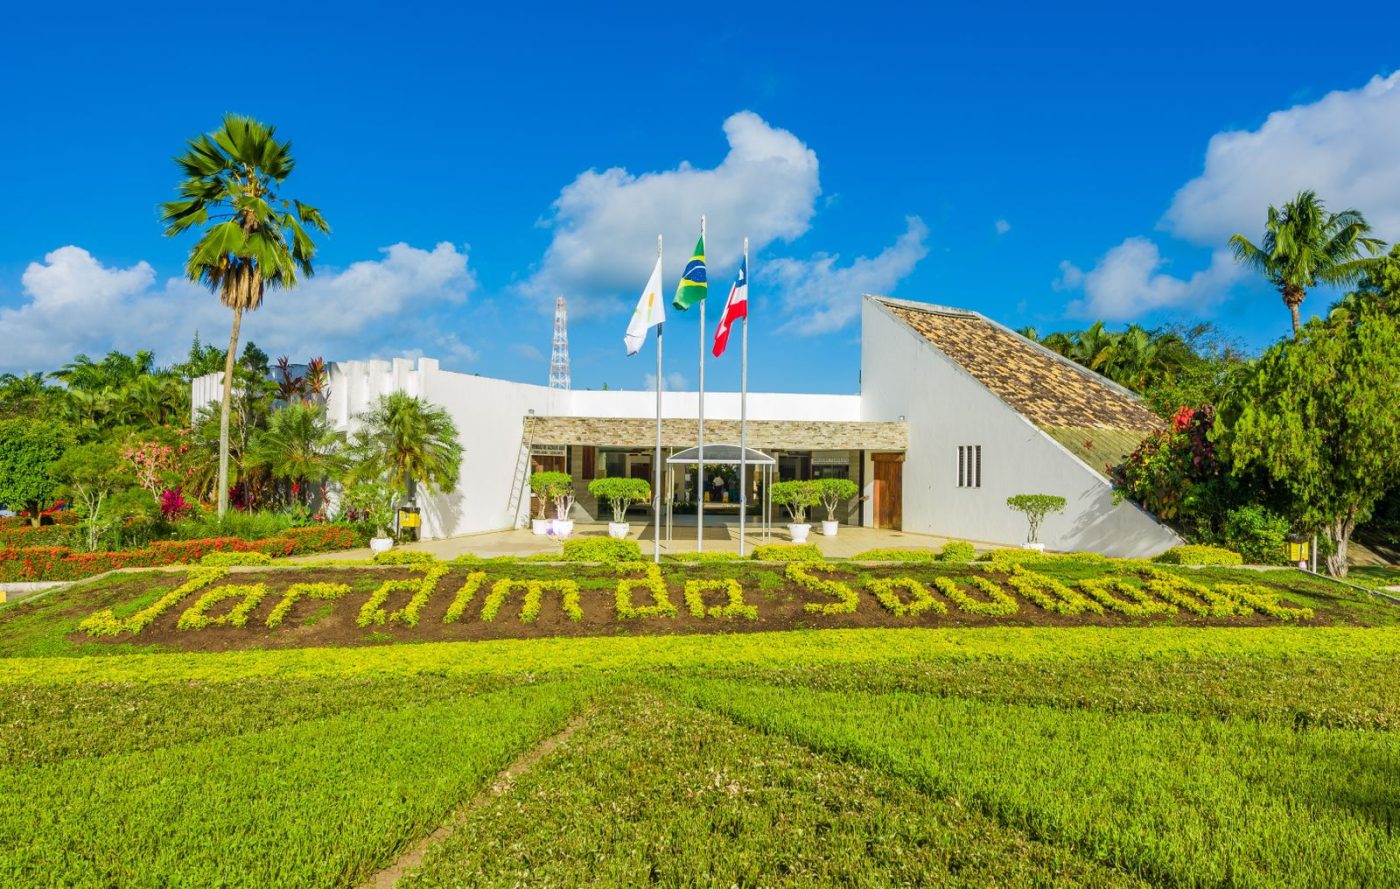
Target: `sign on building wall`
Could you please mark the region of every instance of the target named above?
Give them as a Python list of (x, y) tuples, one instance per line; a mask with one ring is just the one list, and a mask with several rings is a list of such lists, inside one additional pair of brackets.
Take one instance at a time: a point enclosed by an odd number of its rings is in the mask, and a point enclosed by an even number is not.
[(532, 446), (531, 450), (532, 456), (551, 457), (562, 457), (566, 455), (567, 445), (543, 445), (537, 444)]
[(848, 451), (830, 450), (825, 451), (813, 451), (811, 455), (811, 461), (813, 465), (849, 465), (850, 459)]

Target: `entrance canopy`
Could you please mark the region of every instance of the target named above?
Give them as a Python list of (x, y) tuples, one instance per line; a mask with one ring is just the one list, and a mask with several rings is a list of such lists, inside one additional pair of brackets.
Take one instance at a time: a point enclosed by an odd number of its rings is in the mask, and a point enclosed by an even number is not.
[[(704, 464), (737, 465), (741, 462), (741, 447), (733, 444), (706, 445), (704, 452)], [(753, 448), (743, 448), (742, 453), (742, 462), (752, 465), (769, 466), (776, 464), (774, 458)], [(668, 465), (685, 464), (693, 465), (699, 463), (699, 447), (692, 447), (674, 454), (667, 461)]]

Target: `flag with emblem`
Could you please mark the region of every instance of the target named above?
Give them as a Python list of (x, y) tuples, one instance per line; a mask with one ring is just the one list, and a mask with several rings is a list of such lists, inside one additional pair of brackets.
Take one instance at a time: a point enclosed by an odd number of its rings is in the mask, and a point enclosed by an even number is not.
[(664, 301), (661, 296), (662, 280), (662, 264), (659, 256), (657, 262), (635, 309), (628, 326), (625, 337), (627, 355), (631, 356), (640, 351), (646, 339), (649, 329), (665, 322)]
[(684, 311), (704, 300), (707, 294), (707, 286), (704, 237), (703, 232), (695, 247), (694, 253), (687, 264), (674, 296), (673, 305), (676, 309)]

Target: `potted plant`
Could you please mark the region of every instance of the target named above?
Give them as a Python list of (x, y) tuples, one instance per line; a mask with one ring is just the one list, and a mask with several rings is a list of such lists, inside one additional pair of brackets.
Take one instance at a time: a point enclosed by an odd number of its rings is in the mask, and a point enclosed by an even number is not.
[(1028, 522), (1028, 536), (1023, 548), (1043, 551), (1045, 546), (1038, 541), (1039, 528), (1047, 514), (1062, 512), (1068, 503), (1064, 497), (1045, 494), (1022, 494), (1009, 497), (1006, 504), (1011, 509), (1025, 514)]
[(632, 504), (651, 500), (651, 488), (646, 480), (616, 476), (595, 479), (588, 484), (588, 491), (600, 501), (605, 501), (610, 505), (613, 515), (608, 527), (610, 537), (620, 539), (626, 538), (631, 530), (626, 518), (626, 513)]
[(366, 522), (376, 529), (376, 536), (369, 541), (370, 549), (375, 553), (384, 552), (392, 548), (394, 541), (387, 530), (393, 525), (394, 507), (398, 495), (391, 487), (382, 482), (362, 482), (351, 487), (345, 494), (346, 505), (360, 514)]
[(537, 471), (530, 476), (529, 484), (532, 492), (537, 498), (539, 502), (538, 516), (532, 520), (532, 530), (534, 534), (542, 536), (550, 532), (551, 523), (547, 516), (549, 505), (555, 502), (558, 494), (571, 490), (572, 480), (567, 473), (552, 471)]
[(773, 484), (770, 490), (770, 498), (772, 502), (785, 508), (793, 521), (788, 526), (792, 543), (805, 543), (811, 527), (806, 520), (807, 510), (819, 503), (821, 499), (813, 482), (809, 481), (785, 481)]
[(842, 478), (825, 478), (814, 482), (821, 503), (827, 511), (827, 517), (822, 523), (822, 532), (824, 536), (833, 537), (837, 535), (839, 523), (836, 519), (836, 510), (843, 504), (858, 494), (859, 488), (855, 482)]

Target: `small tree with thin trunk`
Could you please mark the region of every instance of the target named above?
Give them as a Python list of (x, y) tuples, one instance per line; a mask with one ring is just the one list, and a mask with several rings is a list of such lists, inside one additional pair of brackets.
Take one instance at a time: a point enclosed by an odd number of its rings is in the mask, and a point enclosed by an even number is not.
[(857, 495), (859, 488), (855, 482), (845, 478), (826, 478), (817, 480), (813, 483), (815, 487), (821, 502), (827, 513), (827, 521), (836, 522), (836, 510), (844, 503)]
[(1025, 515), (1028, 523), (1028, 543), (1038, 543), (1039, 530), (1047, 514), (1062, 512), (1068, 503), (1062, 496), (1043, 494), (1023, 494), (1010, 497), (1007, 501), (1008, 507)]
[(318, 210), (297, 200), (281, 198), (278, 190), (295, 166), (290, 143), (276, 140), (274, 128), (247, 117), (227, 114), (218, 130), (190, 141), (186, 152), (175, 159), (185, 176), (179, 187), (180, 199), (163, 204), (162, 215), (168, 237), (178, 235), (193, 227), (203, 227), (204, 234), (191, 250), (186, 266), (187, 277), (208, 287), (234, 313), (225, 364), (220, 419), (218, 513), (221, 518), (228, 508), (229, 427), (234, 371), (242, 314), (260, 307), (266, 288), (295, 288), (300, 276), (312, 276), (316, 247), (306, 229), (327, 233), (330, 228)]

